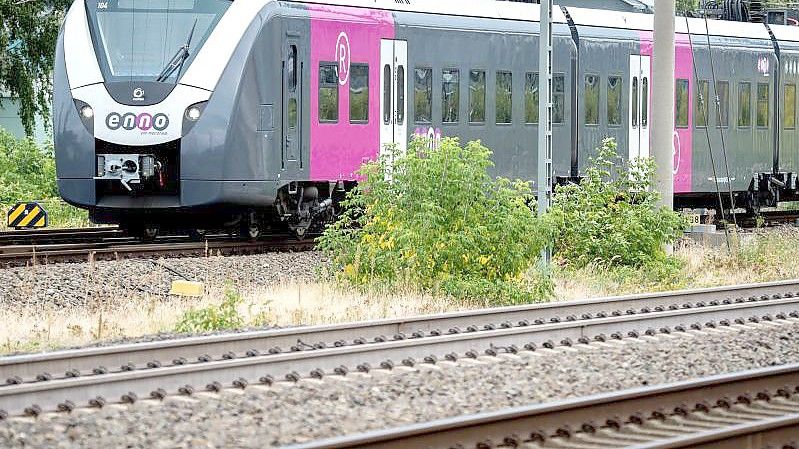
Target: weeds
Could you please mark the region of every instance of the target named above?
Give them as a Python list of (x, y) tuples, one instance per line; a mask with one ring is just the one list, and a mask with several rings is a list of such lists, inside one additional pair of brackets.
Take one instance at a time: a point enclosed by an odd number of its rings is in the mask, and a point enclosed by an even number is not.
[(577, 267), (584, 267), (590, 264), (609, 267), (648, 267), (668, 274), (676, 262), (668, 258), (664, 249), (665, 244), (674, 242), (680, 237), (687, 226), (687, 221), (681, 214), (658, 206), (659, 195), (652, 188), (655, 165), (651, 158), (630, 160), (626, 163), (619, 157), (614, 139), (605, 139), (597, 157), (591, 161), (584, 178), (579, 184), (571, 184), (559, 187), (556, 191), (551, 214), (556, 227), (555, 248), (558, 256), (564, 263)]
[(412, 142), (406, 155), (397, 155), (364, 165), (360, 172), (364, 179), (343, 204), (345, 211), (340, 220), (328, 228), (319, 240), (319, 247), (331, 258), (336, 278), (345, 285), (368, 289), (376, 285), (392, 288), (414, 288), (419, 291), (471, 300), (488, 300), (496, 304), (526, 302), (548, 297), (551, 293), (551, 283), (533, 270), (543, 247), (548, 243), (551, 232), (545, 221), (539, 220), (528, 206), (531, 198), (529, 183), (490, 177), (491, 151), (476, 141), (461, 146), (457, 139), (447, 138), (432, 152), (423, 138)]
[(240, 293), (230, 285), (227, 285), (224, 294), (224, 299), (219, 306), (213, 305), (200, 309), (190, 309), (186, 311), (175, 326), (175, 331), (179, 333), (195, 333), (239, 328), (243, 326), (245, 322), (244, 317), (239, 313), (238, 308), (243, 302)]

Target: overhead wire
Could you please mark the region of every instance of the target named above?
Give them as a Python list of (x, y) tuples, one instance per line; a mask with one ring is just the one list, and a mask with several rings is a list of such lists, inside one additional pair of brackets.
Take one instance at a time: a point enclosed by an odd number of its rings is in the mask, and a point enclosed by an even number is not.
[[(735, 204), (734, 195), (732, 189), (732, 180), (730, 174), (723, 127), (720, 99), (718, 93), (717, 79), (714, 66), (713, 55), (707, 16), (705, 12), (704, 16), (705, 34), (707, 42), (708, 54), (708, 58), (711, 70), (711, 75), (715, 101), (717, 121), (717, 126), (719, 133), (726, 176), (728, 191), (730, 202), (730, 211), (733, 219), (733, 223), (737, 229), (738, 224), (735, 209)], [(727, 96), (727, 104), (729, 101), (729, 87), (728, 85)], [(729, 121), (729, 110), (726, 117)]]
[[(697, 86), (698, 98), (700, 105), (700, 110), (703, 115), (705, 124), (704, 131), (708, 148), (713, 177), (720, 210), (722, 216), (722, 220), (726, 220), (725, 211), (721, 190), (719, 184), (709, 131), (709, 115), (707, 105), (702, 90), (699, 88), (700, 84), (696, 64), (692, 39), (692, 34), (689, 25), (688, 17), (685, 15), (686, 30), (688, 37), (689, 45), (689, 49), (691, 53), (691, 57), (694, 80)], [(732, 248), (727, 227), (725, 225), (724, 230), (728, 251), (732, 252)]]

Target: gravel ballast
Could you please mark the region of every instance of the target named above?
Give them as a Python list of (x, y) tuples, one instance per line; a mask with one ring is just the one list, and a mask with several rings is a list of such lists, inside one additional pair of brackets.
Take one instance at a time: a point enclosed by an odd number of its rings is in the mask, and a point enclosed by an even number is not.
[(777, 327), (766, 325), (703, 336), (664, 338), (653, 341), (643, 339), (622, 345), (597, 346), (591, 351), (567, 351), (537, 356), (524, 353), (518, 358), (477, 364), (463, 362), (456, 366), (362, 377), (353, 375), (347, 380), (303, 381), (296, 385), (249, 388), (245, 390), (227, 390), (220, 394), (203, 394), (195, 399), (169, 398), (162, 404), (148, 402), (87, 412), (45, 415), (37, 419), (22, 419), (0, 424), (0, 447), (27, 448), (95, 448), (116, 447), (139, 448), (176, 448), (270, 447), (357, 432), (569, 397), (682, 380), (722, 373), (799, 362), (799, 322)]
[(99, 306), (112, 300), (152, 296), (166, 296), (170, 290), (172, 281), (182, 279), (205, 282), (207, 286), (223, 287), (227, 281), (239, 286), (258, 287), (291, 280), (308, 281), (317, 278), (318, 268), (324, 264), (324, 259), (319, 252), (299, 252), (295, 253), (270, 253), (250, 256), (206, 257), (152, 260), (144, 259), (131, 259), (115, 261), (100, 261), (92, 263), (58, 264), (0, 269), (0, 307), (10, 308), (49, 307), (56, 309), (74, 307)]

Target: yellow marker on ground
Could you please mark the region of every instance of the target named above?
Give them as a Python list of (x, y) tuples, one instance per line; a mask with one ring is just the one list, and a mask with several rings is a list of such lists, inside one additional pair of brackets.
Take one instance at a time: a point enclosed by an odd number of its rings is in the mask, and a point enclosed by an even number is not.
[(171, 289), (169, 293), (171, 295), (193, 297), (202, 297), (204, 294), (204, 284), (201, 282), (197, 282), (181, 280), (172, 281)]
[(46, 211), (42, 206), (35, 202), (17, 203), (8, 211), (7, 218), (7, 226), (11, 228), (42, 228), (48, 226), (48, 215)]

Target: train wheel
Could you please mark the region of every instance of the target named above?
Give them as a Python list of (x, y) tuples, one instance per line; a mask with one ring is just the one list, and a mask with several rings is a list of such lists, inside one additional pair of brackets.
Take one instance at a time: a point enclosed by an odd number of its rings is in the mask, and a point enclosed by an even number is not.
[(146, 225), (141, 228), (139, 235), (139, 238), (144, 242), (153, 242), (159, 234), (159, 228), (154, 225)]
[(207, 230), (203, 229), (190, 229), (189, 232), (189, 236), (191, 240), (196, 241), (204, 241), (207, 235)]
[(253, 222), (246, 222), (241, 224), (241, 228), (240, 233), (241, 238), (248, 239), (252, 241), (257, 240), (261, 235), (261, 230), (257, 223)]

